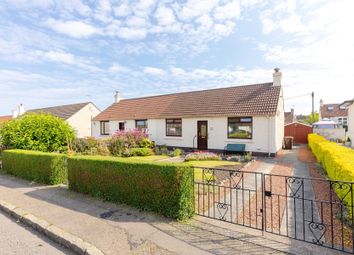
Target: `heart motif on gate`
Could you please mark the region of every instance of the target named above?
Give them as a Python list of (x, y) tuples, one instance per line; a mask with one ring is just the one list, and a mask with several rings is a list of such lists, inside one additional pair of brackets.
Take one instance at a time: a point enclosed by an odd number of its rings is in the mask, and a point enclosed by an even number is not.
[(304, 185), (303, 180), (302, 178), (293, 177), (289, 177), (288, 179), (287, 177), (287, 182), (289, 189), (290, 193), (289, 196), (292, 197), (296, 198), (300, 198), (300, 194), (298, 193), (301, 187)]
[(313, 243), (317, 244), (322, 245), (324, 244), (323, 237), (327, 229), (325, 225), (321, 223), (311, 222), (309, 224), (309, 228), (314, 237), (314, 239), (312, 239)]
[(335, 192), (336, 190), (336, 194), (340, 201), (343, 205), (347, 205), (347, 203), (344, 199), (349, 195), (347, 194), (351, 194), (352, 190), (351, 184), (350, 183), (334, 182), (333, 182), (329, 185), (331, 185), (331, 190), (332, 188)]
[(219, 213), (220, 214), (219, 219), (222, 220), (226, 221), (226, 217), (225, 217), (229, 208), (229, 205), (224, 203), (217, 203), (217, 209)]

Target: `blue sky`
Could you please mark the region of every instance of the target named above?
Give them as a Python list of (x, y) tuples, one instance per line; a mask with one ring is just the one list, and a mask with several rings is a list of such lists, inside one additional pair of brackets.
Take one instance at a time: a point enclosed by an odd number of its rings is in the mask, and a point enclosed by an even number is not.
[(326, 102), (341, 102), (354, 97), (354, 36), (352, 32), (354, 1), (350, 0), (297, 0), (270, 1), (254, 0), (167, 0), (163, 1), (151, 0), (96, 0), (1, 0), (0, 8), (0, 114), (9, 114), (20, 102), (28, 109), (88, 101), (92, 101), (102, 110), (112, 103), (114, 91), (118, 90), (126, 98), (272, 81), (273, 67), (280, 67), (283, 73), (283, 83), (287, 110), (294, 106), (296, 113), (308, 113), (311, 109), (311, 99), (309, 95), (292, 99), (288, 98), (315, 92), (317, 105), (321, 97)]

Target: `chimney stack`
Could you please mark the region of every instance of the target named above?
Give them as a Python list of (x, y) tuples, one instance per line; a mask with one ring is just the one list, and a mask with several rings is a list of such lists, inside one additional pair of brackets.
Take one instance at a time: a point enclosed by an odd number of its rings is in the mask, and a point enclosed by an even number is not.
[(273, 86), (281, 86), (281, 82), (282, 74), (280, 71), (280, 68), (274, 68), (275, 73), (274, 71), (273, 76)]
[(114, 97), (114, 102), (117, 103), (118, 103), (123, 99), (120, 94), (119, 91), (116, 91)]
[(322, 98), (320, 101), (320, 107), (322, 107), (324, 103)]
[(20, 116), (24, 114), (25, 112), (25, 110), (23, 104), (21, 103), (18, 107), (18, 116)]
[(19, 115), (17, 110), (15, 109), (16, 110), (12, 110), (12, 118), (14, 119), (18, 117)]

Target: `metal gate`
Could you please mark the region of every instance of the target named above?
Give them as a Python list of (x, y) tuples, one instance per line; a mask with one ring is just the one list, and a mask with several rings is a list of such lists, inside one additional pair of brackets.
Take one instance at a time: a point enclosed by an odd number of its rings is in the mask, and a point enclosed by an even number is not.
[(248, 171), (244, 171), (213, 168), (195, 168), (196, 213), (199, 215), (232, 223), (291, 238), (350, 253), (354, 253), (354, 232), (353, 187), (354, 183), (293, 176), (287, 176)]

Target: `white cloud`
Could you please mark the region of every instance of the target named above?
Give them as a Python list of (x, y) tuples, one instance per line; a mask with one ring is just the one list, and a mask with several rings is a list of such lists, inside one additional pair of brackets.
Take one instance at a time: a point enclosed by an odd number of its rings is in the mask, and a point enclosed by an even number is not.
[(161, 5), (157, 8), (155, 15), (156, 20), (157, 19), (159, 25), (163, 26), (167, 26), (173, 24), (176, 20), (175, 21), (175, 16), (172, 9), (165, 7), (167, 6)]
[(132, 12), (131, 7), (128, 6), (130, 5), (125, 4), (121, 4), (121, 5), (114, 7), (113, 8), (114, 14), (118, 17), (125, 17), (131, 14)]
[(148, 19), (147, 21), (145, 18), (138, 17), (136, 16), (132, 16), (128, 18), (127, 17), (126, 24), (129, 27), (145, 27), (149, 25)]
[(129, 40), (137, 40), (145, 38), (147, 34), (147, 32), (145, 29), (137, 28), (121, 27), (123, 28), (120, 28), (117, 34), (118, 37)]
[(218, 0), (206, 0), (202, 1), (198, 0), (188, 0), (186, 4), (181, 7), (180, 8), (179, 6), (180, 10), (178, 13), (179, 18), (183, 20), (190, 20), (193, 18), (199, 17), (203, 15), (204, 14), (209, 14), (218, 4)]
[(47, 52), (43, 53), (43, 57), (46, 59), (53, 61), (62, 63), (66, 64), (70, 64), (70, 65), (75, 63), (75, 59), (74, 55), (64, 52), (52, 51)]
[(89, 37), (100, 32), (93, 26), (84, 22), (78, 21), (68, 21), (49, 19), (46, 21), (46, 25), (50, 28), (57, 32), (68, 35), (69, 36), (77, 38), (84, 38)]
[(98, 3), (95, 12), (94, 17), (98, 20), (104, 22), (109, 22), (113, 20), (111, 13), (112, 13), (112, 9), (111, 4), (109, 0), (98, 0), (97, 3)]
[(108, 70), (110, 71), (108, 72), (115, 73), (129, 72), (130, 70), (129, 68), (115, 63), (111, 65)]
[(151, 67), (146, 67), (143, 69), (143, 73), (147, 74), (152, 75), (160, 76), (165, 74), (164, 70), (160, 69), (161, 68)]
[(235, 0), (222, 6), (217, 7), (214, 12), (214, 17), (218, 20), (223, 20), (230, 19), (239, 18), (240, 16), (241, 9), (239, 0)]

